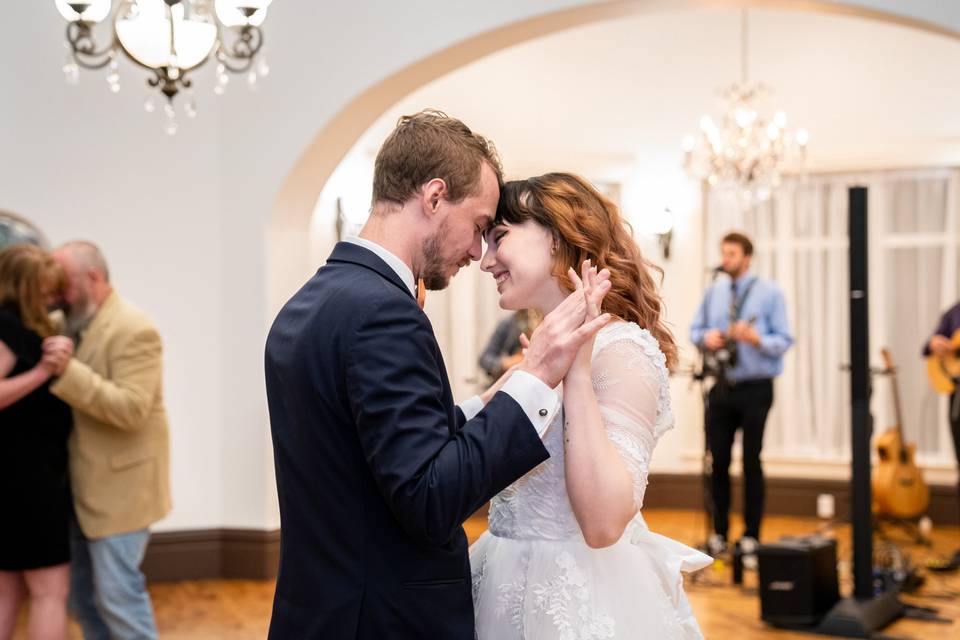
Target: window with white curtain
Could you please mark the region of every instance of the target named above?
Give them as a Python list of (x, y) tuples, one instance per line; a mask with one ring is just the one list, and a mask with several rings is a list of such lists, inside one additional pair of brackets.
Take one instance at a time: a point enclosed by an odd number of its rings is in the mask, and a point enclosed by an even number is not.
[[(870, 334), (871, 359), (877, 367), (881, 364), (879, 349), (887, 346), (898, 369), (905, 437), (918, 444), (921, 463), (952, 464), (953, 456), (946, 416), (947, 400), (935, 394), (927, 385), (921, 350), (943, 311), (960, 299), (960, 169), (931, 169), (923, 170), (822, 175), (787, 180), (769, 202), (746, 207), (714, 192), (707, 199), (706, 232), (707, 264), (714, 262), (720, 238), (729, 230), (744, 230), (755, 242), (754, 272), (777, 282), (784, 289), (795, 343), (785, 359), (785, 372), (777, 382), (775, 402), (765, 434), (765, 458), (824, 460), (847, 459), (850, 452), (850, 379), (843, 367), (849, 359), (848, 187), (858, 185), (868, 187)], [(877, 432), (895, 424), (889, 377), (874, 377), (872, 407)]]

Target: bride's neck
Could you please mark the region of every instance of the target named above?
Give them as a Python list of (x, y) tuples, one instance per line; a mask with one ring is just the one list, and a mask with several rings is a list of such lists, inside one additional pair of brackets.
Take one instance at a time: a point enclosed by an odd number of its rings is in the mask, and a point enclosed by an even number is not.
[(545, 316), (555, 309), (561, 303), (565, 300), (568, 294), (559, 288), (559, 286), (553, 286), (554, 290), (549, 292), (538, 304), (534, 305), (534, 309), (539, 312), (541, 316)]

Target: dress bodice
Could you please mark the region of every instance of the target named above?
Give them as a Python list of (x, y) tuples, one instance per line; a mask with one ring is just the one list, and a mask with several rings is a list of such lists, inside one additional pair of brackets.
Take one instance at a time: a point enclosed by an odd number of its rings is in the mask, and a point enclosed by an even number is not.
[[(651, 454), (661, 434), (673, 427), (673, 419), (670, 404), (668, 375), (664, 356), (651, 333), (633, 323), (621, 322), (606, 326), (598, 334), (594, 345), (592, 361), (592, 380), (608, 436), (621, 455), (633, 478), (635, 499), (638, 509), (642, 504)], [(490, 503), (489, 528), (492, 534), (502, 538), (562, 540), (582, 535), (567, 494), (564, 469), (564, 411), (559, 411), (543, 437), (543, 442), (550, 455), (549, 459), (500, 492)]]

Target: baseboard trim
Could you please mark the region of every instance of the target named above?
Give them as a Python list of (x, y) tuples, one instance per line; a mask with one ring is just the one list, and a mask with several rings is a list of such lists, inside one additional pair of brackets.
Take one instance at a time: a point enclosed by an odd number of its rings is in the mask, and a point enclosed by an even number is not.
[[(212, 579), (272, 579), (276, 577), (279, 560), (280, 530), (207, 529), (199, 530), (159, 532), (152, 534), (142, 568), (149, 581), (166, 581)], [(836, 517), (843, 518), (850, 512), (850, 489), (848, 481), (819, 479), (767, 477), (766, 514), (816, 517), (817, 495), (827, 492), (835, 496)], [(702, 480), (699, 474), (660, 474), (651, 474), (645, 497), (645, 508), (684, 509), (702, 509)], [(960, 525), (960, 499), (956, 485), (932, 485), (930, 506), (928, 512), (935, 525)], [(731, 478), (733, 511), (742, 512), (742, 478)], [(486, 515), (486, 505), (477, 515)]]
[(276, 577), (279, 560), (279, 530), (272, 531), (239, 529), (208, 529), (200, 530), (157, 532), (152, 534), (142, 567), (149, 581), (167, 581), (232, 578), (251, 579), (271, 579)]
[[(773, 477), (767, 477), (766, 482), (765, 514), (816, 517), (817, 495), (825, 493), (835, 495), (835, 517), (844, 518), (850, 513), (850, 484), (847, 480)], [(702, 475), (697, 474), (676, 474), (661, 473), (650, 475), (644, 506), (650, 508), (703, 509)], [(960, 496), (956, 485), (931, 485), (928, 513), (935, 525), (960, 525)], [(732, 510), (742, 513), (743, 486), (741, 477), (731, 477)]]

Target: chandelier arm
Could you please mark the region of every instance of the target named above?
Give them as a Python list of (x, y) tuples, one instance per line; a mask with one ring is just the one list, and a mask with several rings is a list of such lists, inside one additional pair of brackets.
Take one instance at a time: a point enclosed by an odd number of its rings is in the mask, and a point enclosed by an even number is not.
[(221, 32), (216, 56), (225, 69), (233, 73), (242, 73), (248, 71), (251, 67), (255, 58), (263, 47), (264, 39), (262, 31), (258, 27), (251, 25), (245, 25), (241, 30), (239, 39), (230, 47), (226, 47), (226, 41)]
[(147, 79), (147, 83), (150, 87), (157, 88), (172, 102), (173, 98), (179, 93), (181, 89), (188, 89), (192, 87), (192, 80), (186, 77), (180, 72), (175, 76), (170, 73), (170, 67), (162, 67), (155, 69), (148, 67), (156, 76)]
[(71, 50), (71, 55), (76, 64), (81, 67), (92, 70), (100, 69), (108, 65), (115, 54), (116, 40), (102, 50), (97, 51), (89, 23), (79, 21), (67, 23), (66, 38)]

